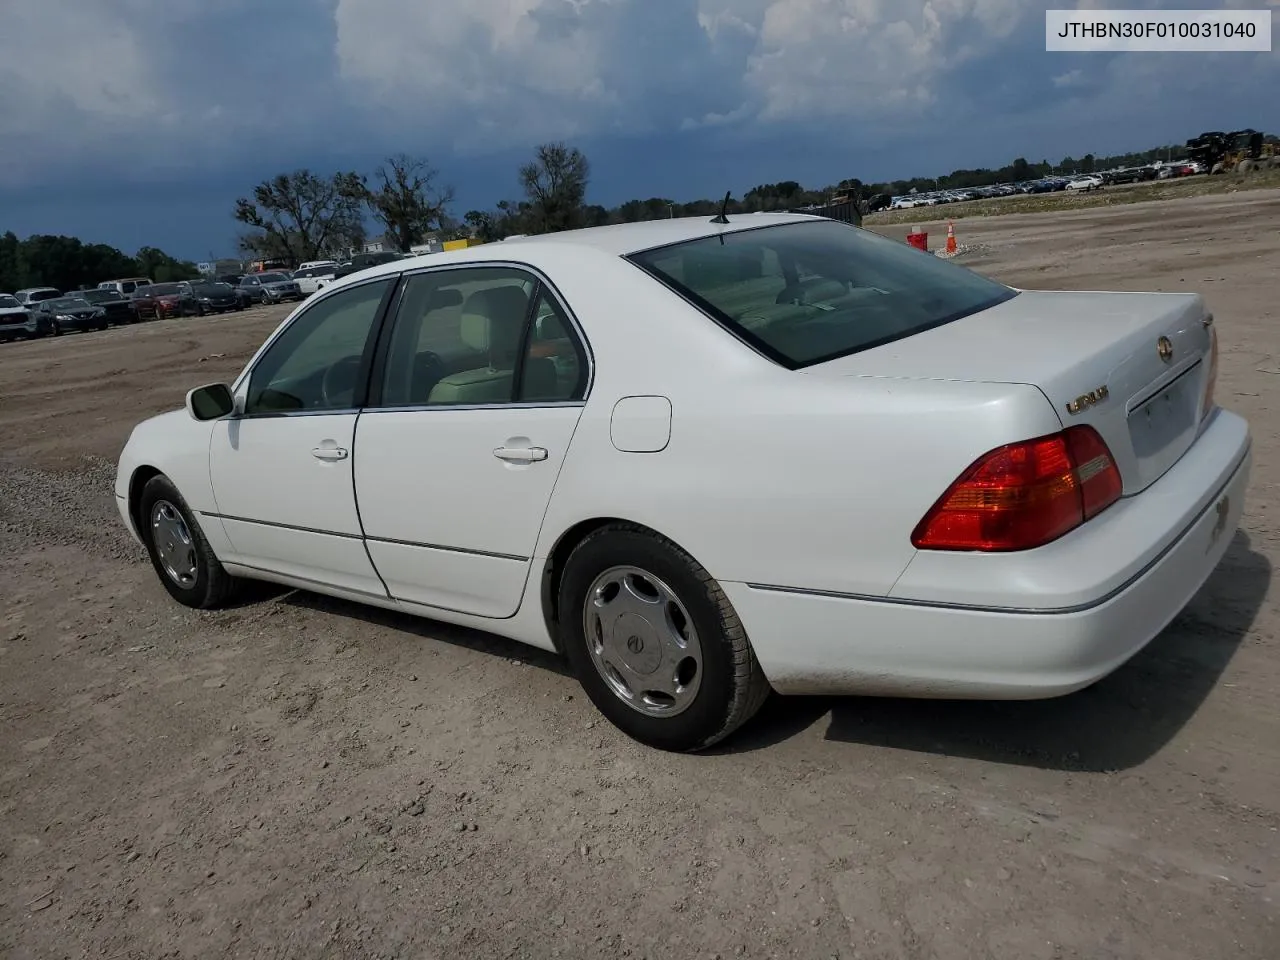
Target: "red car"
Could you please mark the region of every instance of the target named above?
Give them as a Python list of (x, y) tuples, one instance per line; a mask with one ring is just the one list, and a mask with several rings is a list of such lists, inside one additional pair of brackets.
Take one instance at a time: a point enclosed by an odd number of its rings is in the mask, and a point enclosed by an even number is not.
[(197, 304), (188, 284), (172, 282), (145, 285), (137, 288), (132, 297), (139, 320), (162, 319), (183, 316), (196, 313)]

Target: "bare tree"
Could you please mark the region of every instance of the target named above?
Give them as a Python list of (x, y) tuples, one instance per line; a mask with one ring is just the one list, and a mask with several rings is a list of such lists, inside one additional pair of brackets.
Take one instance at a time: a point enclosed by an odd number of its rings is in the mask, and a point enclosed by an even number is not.
[(438, 172), (424, 159), (410, 157), (402, 154), (386, 160), (375, 173), (380, 186), (367, 192), (367, 200), (376, 219), (382, 224), (401, 252), (407, 252), (432, 232), (446, 232), (454, 228), (448, 216), (448, 206), (454, 199), (453, 187), (438, 183)]
[(254, 229), (240, 238), (242, 248), (263, 256), (277, 256), (299, 263), (362, 245), (364, 236), (364, 206), (368, 192), (363, 177), (353, 172), (340, 172), (328, 177), (318, 176), (305, 168), (290, 173), (282, 174), (255, 186), (252, 198), (237, 198), (234, 218)]
[(558, 142), (539, 145), (534, 161), (521, 167), (519, 174), (520, 183), (528, 198), (531, 227), (536, 232), (552, 232), (581, 226), (584, 221), (585, 196), (590, 170), (586, 157), (577, 149)]

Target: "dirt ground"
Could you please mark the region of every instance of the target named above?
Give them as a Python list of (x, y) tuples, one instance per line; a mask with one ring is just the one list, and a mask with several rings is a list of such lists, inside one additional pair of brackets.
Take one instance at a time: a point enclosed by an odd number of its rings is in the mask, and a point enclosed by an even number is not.
[(1241, 530), (1221, 569), (1176, 622), (1134, 661), (1094, 688), (1061, 700), (1017, 704), (775, 699), (725, 747), (704, 756), (676, 756), (637, 747), (600, 718), (557, 660), (495, 638), (298, 593), (263, 590), (238, 609), (200, 615), (171, 602), (116, 520), (110, 486), (115, 456), (136, 420), (179, 404), (188, 386), (232, 376), (281, 315), (279, 310), (153, 324), (0, 348), (0, 957), (25, 958), (713, 958), (1123, 958), (1273, 960), (1280, 955), (1280, 669), (1273, 567), (1279, 561), (1280, 191), (1255, 192), (1060, 214), (966, 220), (959, 238), (968, 264), (1021, 287), (1199, 290), (1217, 314), (1223, 344), (1219, 401), (1251, 418), (1256, 439), (1253, 484)]

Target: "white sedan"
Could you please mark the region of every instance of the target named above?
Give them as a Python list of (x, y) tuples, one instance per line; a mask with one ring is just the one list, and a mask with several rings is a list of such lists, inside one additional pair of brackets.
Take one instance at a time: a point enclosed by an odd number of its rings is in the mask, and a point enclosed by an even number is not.
[(1234, 539), (1252, 459), (1247, 422), (1214, 404), (1217, 333), (1198, 294), (1019, 291), (904, 244), (833, 220), (797, 215), (654, 221), (532, 237), (388, 263), (343, 278), (293, 311), (231, 383), (198, 387), (180, 409), (137, 425), (120, 457), (115, 490), (122, 519), (149, 552), (161, 583), (178, 602), (204, 609), (226, 602), (240, 578), (256, 578), (491, 631), (565, 656), (596, 707), (631, 737), (663, 749), (703, 749), (753, 715), (769, 692), (1017, 699), (1065, 695), (1110, 674), (1158, 634), (1205, 582)]
[(1087, 192), (1103, 188), (1104, 182), (1101, 177), (1094, 175), (1084, 175), (1071, 180), (1066, 184), (1066, 189), (1070, 190)]

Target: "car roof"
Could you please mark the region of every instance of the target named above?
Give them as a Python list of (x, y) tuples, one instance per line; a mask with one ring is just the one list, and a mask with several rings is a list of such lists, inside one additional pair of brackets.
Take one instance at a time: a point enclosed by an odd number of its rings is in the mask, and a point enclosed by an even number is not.
[(431, 253), (371, 266), (343, 279), (343, 285), (354, 276), (362, 280), (413, 269), (420, 265), (511, 260), (525, 256), (531, 249), (571, 246), (613, 256), (623, 256), (666, 245), (771, 225), (822, 220), (826, 218), (803, 214), (781, 213), (730, 214), (728, 224), (713, 223), (711, 216), (664, 219), (569, 230), (552, 233), (516, 237), (461, 249)]

